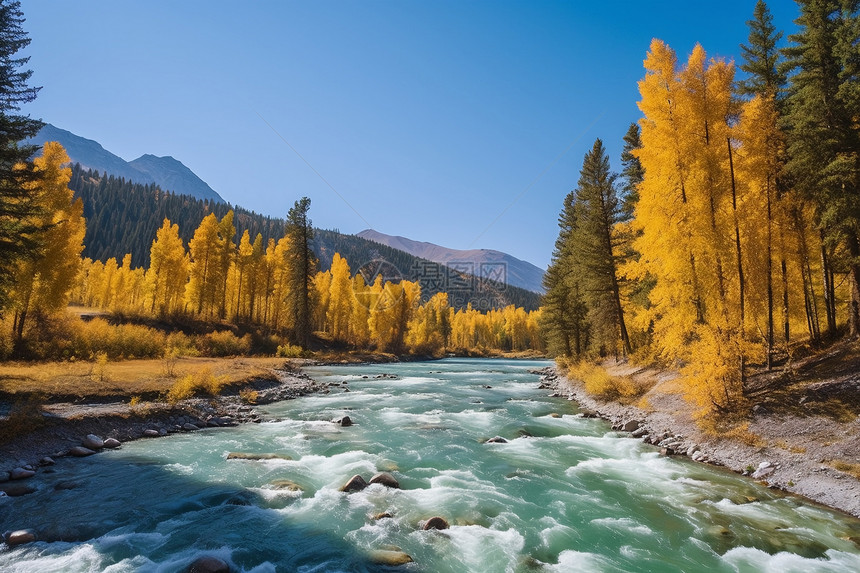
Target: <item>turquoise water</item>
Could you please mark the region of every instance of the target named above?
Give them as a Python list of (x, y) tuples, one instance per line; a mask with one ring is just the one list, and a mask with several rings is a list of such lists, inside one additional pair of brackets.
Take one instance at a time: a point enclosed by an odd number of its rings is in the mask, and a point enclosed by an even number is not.
[[(87, 458), (59, 460), (55, 472), (33, 478), (37, 493), (0, 502), (0, 530), (33, 527), (44, 541), (10, 550), (0, 548), (0, 571), (180, 571), (201, 554), (218, 556), (240, 571), (405, 571), (434, 573), (563, 571), (746, 572), (860, 572), (860, 534), (858, 521), (759, 486), (737, 476), (683, 460), (660, 457), (655, 449), (611, 431), (603, 421), (579, 417), (572, 402), (547, 397), (531, 370), (547, 362), (453, 359), (433, 362), (366, 366), (313, 367), (308, 373), (331, 386), (332, 391), (260, 408), (279, 421), (127, 443), (122, 449)], [(399, 491), (377, 485), (349, 494), (337, 491), (355, 473), (369, 479), (377, 471), (389, 471), (401, 484)], [(396, 545), (416, 561), (396, 569), (370, 564), (368, 551)], [(292, 460), (226, 460), (232, 451), (285, 454)], [(452, 523), (446, 531), (422, 531), (417, 524), (437, 514)], [(304, 491), (277, 489), (276, 480), (292, 480)], [(329, 421), (349, 414), (356, 425), (341, 428)], [(510, 441), (504, 444), (482, 443), (497, 434)], [(373, 378), (381, 373), (398, 376), (397, 380)], [(394, 517), (374, 520), (383, 511)]]

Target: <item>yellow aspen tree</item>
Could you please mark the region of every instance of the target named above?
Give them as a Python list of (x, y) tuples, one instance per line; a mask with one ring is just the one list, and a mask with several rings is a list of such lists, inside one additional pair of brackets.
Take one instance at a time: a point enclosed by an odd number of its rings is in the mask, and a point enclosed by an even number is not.
[(187, 299), (195, 314), (210, 316), (215, 312), (217, 301), (217, 284), (220, 280), (220, 264), (222, 251), (219, 247), (219, 227), (217, 217), (211, 213), (202, 220), (189, 244), (191, 261), (190, 266), (190, 276), (187, 288)]
[(357, 273), (354, 278), (352, 283), (353, 295), (353, 302), (352, 311), (350, 317), (350, 340), (352, 344), (360, 348), (365, 348), (370, 344), (371, 338), (371, 334), (369, 322), (371, 307), (369, 288), (365, 283), (364, 278), (361, 273)]
[(272, 246), (270, 242), (270, 247), (267, 251), (267, 264), (271, 270), (271, 277), (272, 291), (269, 297), (267, 324), (274, 330), (282, 331), (290, 326), (286, 304), (290, 286), (290, 261), (289, 257), (290, 239), (285, 236)]
[(234, 217), (234, 212), (229, 210), (218, 224), (218, 253), (217, 264), (218, 274), (215, 281), (215, 297), (218, 302), (218, 316), (223, 319), (227, 317), (227, 303), (229, 295), (227, 287), (227, 282), (228, 276), (233, 260), (236, 255), (236, 247), (233, 241), (236, 231), (233, 221)]
[(157, 313), (162, 317), (181, 312), (183, 307), (183, 297), (188, 280), (189, 260), (182, 240), (179, 234), (179, 227), (165, 218), (162, 227), (157, 230), (156, 235), (150, 249), (150, 266), (146, 272), (146, 284), (149, 313)]
[(336, 340), (344, 342), (348, 341), (350, 337), (350, 320), (355, 302), (355, 298), (352, 287), (352, 281), (348, 262), (336, 252), (333, 257), (331, 268), (331, 283), (329, 289), (329, 305), (327, 311), (327, 322), (331, 329), (332, 336)]
[(32, 223), (35, 228), (42, 229), (38, 232), (43, 247), (36, 257), (21, 261), (17, 268), (13, 290), (15, 317), (13, 325), (17, 341), (22, 339), (28, 315), (32, 312), (54, 312), (66, 306), (80, 268), (85, 230), (82, 200), (73, 200), (73, 192), (68, 186), (71, 176), (71, 169), (63, 166), (69, 162), (69, 158), (62, 146), (56, 142), (47, 142), (43, 147), (42, 155), (34, 159), (35, 179), (29, 183), (41, 212)]
[(313, 277), (313, 289), (314, 301), (312, 315), (312, 322), (314, 330), (322, 332), (331, 332), (331, 326), (327, 321), (327, 315), (330, 303), (331, 293), (332, 275), (330, 271), (320, 271)]
[(251, 243), (249, 231), (246, 229), (241, 237), (236, 256), (232, 267), (233, 279), (233, 284), (231, 290), (235, 295), (231, 297), (232, 303), (232, 314), (235, 321), (249, 318), (249, 307), (251, 306), (248, 299), (254, 293), (248, 293), (247, 277), (253, 270), (254, 247)]

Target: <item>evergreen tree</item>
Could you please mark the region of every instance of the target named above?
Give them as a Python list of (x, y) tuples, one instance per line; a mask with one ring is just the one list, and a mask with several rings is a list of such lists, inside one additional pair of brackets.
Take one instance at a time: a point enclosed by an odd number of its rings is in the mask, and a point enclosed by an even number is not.
[(749, 28), (748, 45), (740, 45), (743, 62), (739, 68), (748, 74), (747, 78), (738, 82), (737, 88), (739, 94), (749, 96), (755, 95), (772, 97), (779, 100), (786, 85), (786, 75), (780, 64), (781, 56), (778, 44), (783, 36), (782, 32), (777, 30), (773, 23), (773, 17), (764, 0), (758, 0), (754, 9), (753, 19), (746, 22)]
[[(785, 51), (787, 68), (791, 70), (784, 122), (788, 142), (785, 172), (799, 192), (817, 206), (817, 218), (826, 243), (843, 245), (848, 255), (847, 268), (850, 280), (849, 328), (852, 335), (860, 334), (860, 192), (860, 126), (856, 121), (860, 107), (857, 84), (858, 42), (857, 1), (841, 2), (834, 0), (799, 0), (801, 15), (796, 21), (801, 30), (789, 38), (791, 44)], [(829, 324), (834, 310), (832, 299), (827, 306)], [(824, 284), (825, 293), (832, 291), (832, 285)], [(830, 274), (825, 267), (824, 278)]]
[(609, 161), (601, 140), (597, 138), (592, 149), (585, 155), (577, 188), (575, 204), (577, 225), (570, 239), (574, 266), (579, 269), (582, 282), (584, 300), (589, 309), (588, 316), (593, 343), (600, 352), (616, 352), (618, 340), (624, 353), (629, 354), (631, 350), (622, 307), (618, 273), (620, 261), (619, 249), (613, 234), (614, 227), (622, 218), (615, 185), (616, 176), (610, 172)]
[(640, 129), (637, 123), (632, 122), (623, 138), (624, 143), (621, 156), (622, 170), (621, 174), (622, 182), (622, 204), (620, 220), (625, 221), (632, 219), (635, 207), (639, 197), (638, 187), (644, 178), (644, 169), (635, 153), (641, 146)]
[[(34, 226), (39, 220), (39, 206), (33, 195), (34, 188), (26, 184), (36, 179), (29, 158), (38, 150), (36, 146), (19, 145), (20, 141), (35, 136), (42, 126), (42, 122), (18, 113), (20, 106), (34, 100), (39, 89), (28, 85), (32, 71), (20, 69), (29, 62), (29, 57), (16, 57), (17, 53), (31, 43), (22, 27), (24, 18), (18, 1), (0, 0), (0, 82), (0, 313), (8, 306), (11, 285), (15, 276), (19, 260), (24, 259), (34, 260), (40, 252), (39, 228)], [(21, 164), (28, 164), (26, 169), (17, 168)]]
[(290, 241), (288, 272), (287, 307), (292, 323), (292, 329), (295, 342), (304, 348), (309, 348), (312, 326), (312, 298), (313, 281), (317, 262), (312, 250), (313, 230), (308, 214), (311, 202), (309, 198), (303, 197), (289, 210), (286, 222), (286, 236)]
[[(542, 301), (542, 311), (541, 325), (550, 352), (554, 355), (570, 357), (580, 357), (588, 344), (588, 328), (585, 320), (586, 314), (586, 307), (582, 298), (580, 281), (581, 277), (576, 271), (571, 253), (572, 237), (577, 228), (575, 202), (575, 195), (573, 191), (565, 197), (562, 211), (558, 220), (560, 231), (556, 241), (551, 263), (544, 277), (545, 294)], [(461, 339), (459, 346), (465, 345)]]

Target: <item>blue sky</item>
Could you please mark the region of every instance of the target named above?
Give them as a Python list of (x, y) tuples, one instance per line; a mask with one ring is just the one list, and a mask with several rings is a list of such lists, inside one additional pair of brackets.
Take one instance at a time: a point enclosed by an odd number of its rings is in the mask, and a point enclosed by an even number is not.
[[(23, 0), (34, 84), (44, 86), (36, 101), (24, 108), (29, 114), (93, 140), (129, 161), (145, 153), (175, 156), (230, 202), (272, 216), (283, 216), (299, 196), (312, 198), (311, 216), (316, 226), (354, 233), (366, 228), (459, 248), (494, 248), (543, 266), (549, 263), (563, 198), (576, 184), (583, 156), (598, 136), (606, 143), (615, 169), (627, 126), (639, 118), (637, 85), (648, 46), (653, 37), (667, 41), (683, 60), (698, 40), (712, 56), (739, 59), (739, 44), (745, 42), (755, 1), (690, 2), (322, 1), (293, 2), (151, 1), (146, 2)], [(790, 30), (798, 9), (790, 0), (770, 1), (778, 28)], [(301, 154), (313, 171), (285, 142)]]

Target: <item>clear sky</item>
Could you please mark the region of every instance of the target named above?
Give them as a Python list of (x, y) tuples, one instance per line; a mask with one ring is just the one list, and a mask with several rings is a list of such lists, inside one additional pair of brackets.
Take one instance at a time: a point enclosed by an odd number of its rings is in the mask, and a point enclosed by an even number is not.
[[(281, 218), (299, 196), (312, 198), (311, 216), (316, 226), (354, 233), (366, 228), (457, 248), (490, 248), (505, 251), (543, 267), (549, 263), (563, 198), (576, 184), (583, 156), (598, 136), (604, 140), (617, 170), (622, 138), (629, 124), (639, 118), (637, 85), (649, 43), (654, 36), (668, 42), (684, 60), (697, 41), (712, 55), (739, 60), (739, 44), (746, 41), (755, 0), (724, 0), (719, 2), (471, 1), (148, 1), (144, 2), (23, 0), (34, 84), (44, 88), (25, 112), (99, 143), (128, 161), (146, 153), (177, 157), (232, 204)], [(770, 0), (778, 28), (792, 30), (797, 8), (791, 0)]]

